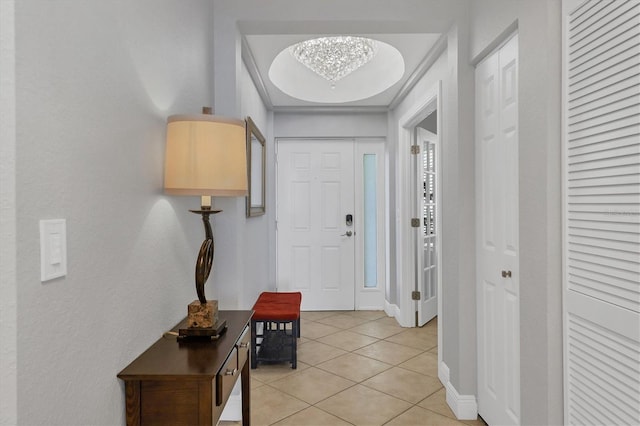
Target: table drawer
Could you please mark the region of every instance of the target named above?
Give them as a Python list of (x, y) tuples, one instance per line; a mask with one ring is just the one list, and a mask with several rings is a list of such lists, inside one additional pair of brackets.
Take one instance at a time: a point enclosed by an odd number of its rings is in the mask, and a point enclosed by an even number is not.
[(238, 367), (238, 350), (235, 346), (227, 358), (227, 359), (216, 375), (216, 405), (223, 405), (227, 400), (233, 388), (238, 376), (240, 373)]
[(238, 368), (241, 370), (247, 360), (249, 355), (250, 345), (251, 336), (249, 327), (246, 327), (236, 344), (236, 346), (238, 353)]

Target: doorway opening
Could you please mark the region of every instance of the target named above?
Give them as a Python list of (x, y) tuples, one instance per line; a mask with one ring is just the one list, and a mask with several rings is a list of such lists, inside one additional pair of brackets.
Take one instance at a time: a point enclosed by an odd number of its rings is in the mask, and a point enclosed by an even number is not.
[[(396, 318), (400, 324), (406, 327), (414, 327), (427, 318), (438, 316), (437, 326), (438, 344), (442, 348), (443, 328), (441, 298), (436, 296), (442, 293), (442, 285), (440, 274), (442, 261), (440, 245), (442, 238), (440, 230), (440, 177), (442, 173), (439, 158), (439, 146), (444, 142), (441, 137), (443, 117), (442, 110), (442, 82), (438, 81), (431, 89), (424, 94), (423, 99), (399, 119), (399, 130), (396, 184), (396, 190), (398, 195), (397, 248), (396, 256), (399, 308)], [(448, 380), (448, 373), (444, 371), (441, 350), (438, 354), (439, 379), (445, 384)], [(414, 145), (422, 145), (422, 148), (413, 148)], [(417, 143), (419, 134), (423, 141)], [(412, 154), (417, 151), (423, 155)], [(426, 253), (430, 258), (424, 259)], [(428, 163), (425, 168), (424, 160)]]
[(412, 176), (414, 184), (413, 213), (418, 220), (413, 222), (414, 232), (414, 253), (415, 279), (412, 297), (416, 301), (415, 314), (415, 326), (422, 326), (438, 315), (438, 283), (440, 279), (441, 244), (440, 231), (440, 190), (439, 185), (440, 151), (437, 124), (437, 110), (430, 113), (415, 129), (412, 153), (414, 157), (412, 164)]

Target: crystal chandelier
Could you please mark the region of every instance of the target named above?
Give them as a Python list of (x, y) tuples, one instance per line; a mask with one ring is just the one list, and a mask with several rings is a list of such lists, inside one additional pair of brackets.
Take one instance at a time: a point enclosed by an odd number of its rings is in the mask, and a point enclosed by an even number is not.
[(376, 41), (367, 38), (348, 36), (334, 36), (330, 37), (324, 37), (303, 41), (292, 46), (288, 49), (295, 59), (331, 83), (333, 88), (336, 82), (369, 62), (375, 55), (377, 51)]

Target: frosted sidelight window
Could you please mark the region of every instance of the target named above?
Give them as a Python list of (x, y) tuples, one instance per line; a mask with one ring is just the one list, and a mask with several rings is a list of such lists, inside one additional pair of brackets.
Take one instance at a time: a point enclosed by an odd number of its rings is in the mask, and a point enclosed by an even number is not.
[(377, 161), (376, 154), (364, 154), (363, 158), (364, 206), (364, 284), (365, 288), (373, 288), (377, 287), (377, 271), (378, 267), (377, 262), (377, 241), (378, 237), (377, 232), (377, 203), (376, 199), (377, 187)]

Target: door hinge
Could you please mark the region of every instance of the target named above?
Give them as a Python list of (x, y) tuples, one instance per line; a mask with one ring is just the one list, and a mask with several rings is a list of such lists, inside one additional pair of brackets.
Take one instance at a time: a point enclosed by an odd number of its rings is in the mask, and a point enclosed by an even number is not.
[(415, 228), (419, 228), (420, 226), (420, 219), (418, 218), (412, 218), (411, 221), (411, 227)]
[(417, 301), (421, 300), (421, 292), (419, 291), (412, 291), (412, 296), (411, 294), (412, 299)]
[(415, 311), (415, 327), (419, 327), (419, 315), (418, 311)]
[(411, 154), (416, 155), (420, 153), (420, 145), (412, 145), (411, 148)]

